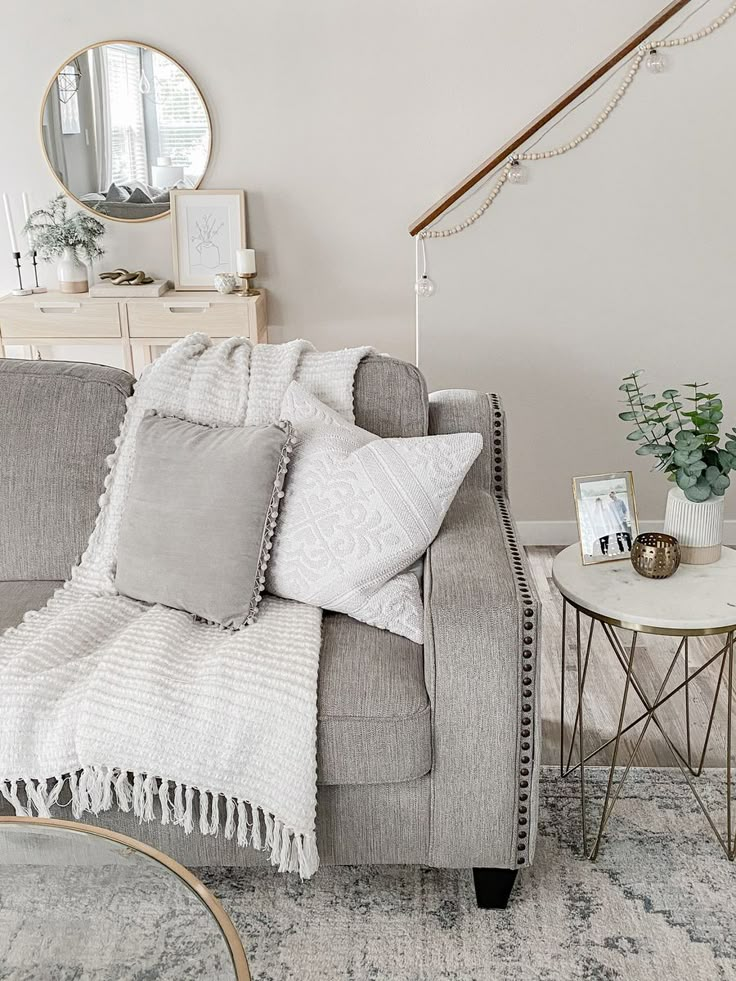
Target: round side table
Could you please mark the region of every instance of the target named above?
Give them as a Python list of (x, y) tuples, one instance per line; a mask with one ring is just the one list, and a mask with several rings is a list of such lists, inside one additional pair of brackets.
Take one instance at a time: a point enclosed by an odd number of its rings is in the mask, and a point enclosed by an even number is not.
[[(583, 566), (579, 543), (560, 551), (553, 563), (553, 579), (563, 598), (560, 769), (563, 777), (580, 770), (583, 848), (587, 854), (585, 764), (607, 747), (614, 745), (601, 819), (589, 858), (596, 859), (605, 829), (638, 750), (651, 723), (655, 725), (691, 789), (712, 830), (729, 860), (736, 858), (736, 838), (732, 809), (732, 722), (734, 670), (734, 633), (736, 629), (736, 551), (724, 547), (720, 561), (706, 566), (684, 565), (668, 580), (649, 580), (637, 574), (628, 560)], [(584, 732), (584, 697), (594, 629), (602, 631), (625, 678), (616, 732), (591, 752), (586, 750)], [(725, 690), (727, 721), (726, 744), (726, 829), (721, 831), (699, 793), (695, 779), (702, 771), (721, 689)], [(679, 639), (672, 657), (666, 665), (656, 696), (648, 697), (637, 673), (636, 651), (639, 634), (664, 635)], [(711, 666), (718, 676), (713, 703), (699, 758), (693, 751), (690, 726), (690, 682)], [(564, 737), (567, 632), (571, 619), (574, 623), (577, 680), (575, 720), (567, 758)], [(656, 711), (684, 688), (687, 746), (680, 749), (666, 731)], [(722, 634), (720, 649), (694, 670), (690, 671), (689, 638)], [(642, 725), (628, 761), (620, 761), (621, 736), (638, 725)], [(632, 690), (644, 709), (636, 719), (625, 724), (626, 706)], [(679, 662), (685, 679), (668, 690), (668, 684)], [(630, 643), (626, 646), (619, 633), (621, 629), (633, 632)], [(619, 782), (614, 785), (616, 766), (625, 766)], [(577, 762), (572, 760), (577, 747)]]

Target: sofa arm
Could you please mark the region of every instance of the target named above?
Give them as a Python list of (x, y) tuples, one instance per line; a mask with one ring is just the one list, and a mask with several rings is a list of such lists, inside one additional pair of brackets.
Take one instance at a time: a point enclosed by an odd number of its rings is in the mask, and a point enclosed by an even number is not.
[(469, 432), (479, 432), (483, 437), (483, 449), (465, 479), (463, 487), (473, 486), (482, 488), (493, 493), (508, 494), (507, 477), (507, 457), (506, 422), (504, 410), (499, 396), (468, 390), (446, 390), (432, 393), (429, 397), (429, 434)]
[(431, 825), (429, 863), (442, 867), (522, 868), (532, 861), (536, 837), (539, 759), (538, 648), (540, 633), (540, 606), (504, 495), (465, 485), (454, 501), (425, 561), (425, 676), (432, 709), (433, 740)]

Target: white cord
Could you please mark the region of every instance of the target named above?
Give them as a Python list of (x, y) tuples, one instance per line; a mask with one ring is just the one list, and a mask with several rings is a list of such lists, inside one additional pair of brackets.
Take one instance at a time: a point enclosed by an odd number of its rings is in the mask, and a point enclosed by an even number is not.
[[(420, 332), (419, 328), (420, 322), (420, 316), (419, 303), (420, 299), (419, 295), (415, 291), (415, 363), (417, 368), (419, 368), (420, 352)], [(424, 246), (424, 239), (417, 235), (415, 254), (415, 282), (419, 280), (420, 252), (420, 243), (424, 254), (425, 268), (426, 270), (426, 249)]]
[(425, 278), (427, 277), (427, 262), (426, 245), (424, 239), (421, 239), (422, 259), (422, 277)]

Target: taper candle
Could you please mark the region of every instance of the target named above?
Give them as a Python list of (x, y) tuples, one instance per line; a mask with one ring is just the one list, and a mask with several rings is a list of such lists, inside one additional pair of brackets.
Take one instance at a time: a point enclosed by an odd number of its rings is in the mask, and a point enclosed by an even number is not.
[(11, 252), (16, 253), (20, 251), (18, 247), (11, 211), (9, 198), (7, 193), (3, 193), (3, 199), (11, 247)]
[(251, 249), (237, 249), (235, 254), (236, 256), (236, 270), (239, 275), (248, 275), (256, 273), (256, 267), (255, 250)]
[[(28, 222), (31, 213), (29, 197), (25, 190), (22, 194), (22, 199), (25, 221)], [(29, 230), (27, 233), (27, 238), (30, 252), (34, 251), (34, 244), (32, 234)]]

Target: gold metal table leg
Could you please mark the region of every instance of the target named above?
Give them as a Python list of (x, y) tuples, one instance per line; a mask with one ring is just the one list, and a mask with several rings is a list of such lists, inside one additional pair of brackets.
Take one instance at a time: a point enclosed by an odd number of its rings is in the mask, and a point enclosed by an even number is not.
[[(648, 729), (650, 723), (654, 718), (654, 709), (647, 714), (646, 720), (640, 731), (623, 773), (612, 794), (612, 777), (616, 764), (617, 743), (610, 771), (608, 788), (604, 802), (598, 838), (591, 859), (595, 860), (607, 822), (623, 787), (636, 755)], [(675, 667), (684, 645), (684, 637), (677, 649), (666, 674), (654, 699), (654, 705), (657, 706)], [(631, 679), (633, 679), (633, 658), (629, 659)], [(622, 716), (625, 711), (625, 692), (622, 707)], [(632, 655), (636, 640), (635, 637), (632, 645)]]
[(594, 861), (597, 856), (605, 827), (608, 818), (607, 809), (611, 793), (624, 721), (629, 689), (631, 684), (636, 646), (638, 634), (634, 632), (632, 640), (624, 689), (619, 717), (619, 721), (614, 746), (613, 756), (609, 771), (605, 801), (597, 838), (590, 856)]
[(690, 696), (689, 673), (689, 637), (684, 637), (685, 648), (684, 661), (685, 683), (685, 704), (686, 726), (687, 762), (688, 768), (692, 771), (691, 733), (690, 724)]
[[(713, 664), (717, 659), (721, 657), (721, 672), (723, 672), (726, 662), (723, 656), (727, 649), (727, 643), (719, 651), (712, 655), (689, 675), (691, 682)], [(609, 746), (615, 741), (615, 734), (593, 750), (588, 752), (585, 757), (586, 763)], [(648, 717), (649, 713), (647, 709), (626, 725), (622, 731), (622, 735), (626, 734)], [(663, 695), (656, 708), (660, 707), (670, 700), (684, 688), (684, 681)], [(575, 763), (561, 774), (566, 777), (578, 770), (579, 764)], [(711, 713), (711, 727), (716, 705), (714, 702)], [(694, 776), (699, 776), (699, 771), (691, 771)], [(681, 759), (685, 759), (677, 752)]]
[[(656, 716), (656, 711), (663, 703), (664, 699), (657, 700), (653, 703), (646, 697), (638, 680), (632, 672), (631, 681), (639, 698), (643, 703), (669, 749), (674, 760), (687, 783), (715, 836), (729, 859), (733, 860), (735, 851), (730, 837), (725, 841), (714, 821), (709, 809), (703, 800), (694, 783), (683, 756), (677, 749)], [(627, 659), (623, 646), (610, 625), (604, 624), (604, 630), (615, 653), (623, 668), (628, 671)], [(726, 787), (727, 803), (727, 823), (730, 827), (732, 786), (731, 771), (731, 736), (727, 735)], [(728, 659), (729, 671), (732, 677), (733, 653), (733, 630), (727, 634), (728, 639), (718, 656), (723, 655), (724, 659)], [(729, 684), (728, 725), (729, 733), (731, 729), (733, 687)], [(696, 677), (694, 672), (689, 679)]]
[[(702, 772), (712, 729), (721, 686), (727, 661), (727, 659), (724, 655), (721, 662), (721, 666), (712, 705), (700, 760), (698, 767), (694, 774), (696, 776), (700, 776)], [(718, 654), (726, 652), (725, 649)]]
[[(586, 651), (582, 669), (582, 681), (581, 688), (584, 693), (591, 652), (594, 626), (597, 621), (590, 617), (590, 624), (586, 646)], [(562, 774), (565, 775), (570, 771), (575, 741), (577, 735), (581, 709), (581, 701), (579, 698), (571, 737), (571, 741), (566, 763)]]
[(564, 756), (565, 736), (565, 703), (566, 663), (567, 635), (567, 614), (568, 602), (563, 596), (562, 625), (561, 652), (561, 678), (560, 701), (560, 775), (565, 776)]
[(727, 771), (726, 784), (727, 806), (727, 826), (728, 858), (733, 861), (735, 856), (736, 848), (736, 842), (732, 837), (732, 765), (731, 761), (732, 753), (732, 720), (733, 698), (733, 655), (734, 635), (732, 631), (729, 635), (728, 656), (728, 682), (727, 705), (727, 728), (726, 765)]
[(578, 700), (576, 719), (578, 726), (581, 801), (581, 827), (583, 852), (587, 853), (586, 807), (585, 790), (584, 735), (584, 713), (583, 708), (584, 680), (581, 662), (580, 610), (576, 610), (576, 646), (577, 668)]
[[(589, 858), (597, 859), (608, 822), (650, 724), (654, 723), (692, 792), (710, 827), (729, 860), (736, 860), (736, 823), (734, 819), (733, 768), (734, 631), (728, 631), (723, 647), (691, 672), (689, 638), (682, 637), (658, 691), (652, 700), (646, 695), (635, 671), (635, 654), (640, 631), (633, 631), (630, 651), (626, 650), (612, 625), (591, 616), (584, 658), (582, 647), (581, 610), (563, 598), (562, 643), (562, 670), (560, 716), (560, 771), (563, 778), (580, 769), (581, 820), (583, 849), (587, 855), (587, 806), (585, 764), (613, 742), (614, 748), (597, 836)], [(591, 654), (593, 630), (596, 622), (600, 622), (609, 644), (626, 675), (616, 734), (586, 755), (584, 732), (584, 695)], [(727, 692), (726, 775), (726, 820), (725, 839), (692, 779), (702, 773), (719, 697), (725, 679)], [(690, 689), (691, 682), (718, 659), (722, 659), (704, 741), (697, 768), (693, 769), (693, 749), (691, 728)], [(577, 684), (577, 706), (569, 749), (566, 755), (565, 729), (568, 605), (576, 611), (575, 629)], [(657, 711), (683, 688), (685, 696), (685, 715), (687, 738), (686, 753), (681, 753), (657, 716)], [(614, 784), (616, 768), (619, 764), (622, 736), (641, 722), (644, 723), (618, 783)], [(633, 722), (625, 723), (627, 705), (632, 689), (645, 709)], [(684, 650), (684, 680), (665, 694), (665, 690), (679, 658)], [(572, 762), (577, 742), (578, 760)]]

